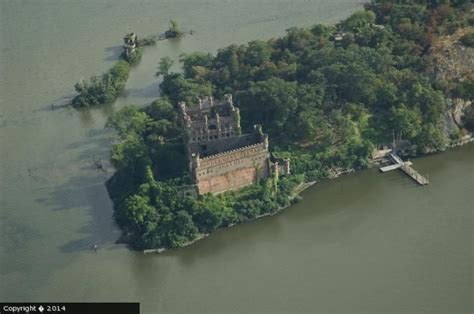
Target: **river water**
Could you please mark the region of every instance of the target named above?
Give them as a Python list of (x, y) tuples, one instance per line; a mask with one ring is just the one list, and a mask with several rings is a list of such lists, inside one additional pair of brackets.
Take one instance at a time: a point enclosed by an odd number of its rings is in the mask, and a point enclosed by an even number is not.
[[(107, 160), (113, 134), (103, 129), (107, 116), (125, 104), (144, 105), (159, 96), (158, 83), (153, 77), (159, 58), (165, 55), (177, 59), (180, 54), (197, 50), (214, 52), (225, 45), (278, 36), (291, 26), (309, 26), (317, 22), (335, 23), (360, 7), (357, 1), (342, 0), (254, 1), (247, 0), (153, 1), (14, 1), (0, 0), (0, 300), (12, 301), (140, 301), (143, 313), (184, 312), (378, 312), (472, 312), (473, 286), (473, 245), (472, 196), (474, 192), (474, 145), (415, 160), (415, 168), (430, 177), (431, 185), (421, 188), (399, 173), (380, 174), (372, 169), (335, 180), (320, 183), (303, 193), (303, 201), (277, 215), (217, 232), (192, 246), (158, 255), (143, 255), (114, 244), (120, 233), (112, 220), (112, 205), (103, 183), (114, 171), (106, 164), (107, 173), (94, 170), (92, 160)], [(169, 18), (176, 19), (184, 30), (194, 29), (195, 34), (178, 41), (166, 41), (146, 50), (141, 64), (132, 71), (125, 93), (114, 105), (79, 111), (57, 107), (52, 111), (51, 104), (64, 104), (73, 94), (73, 84), (79, 79), (103, 72), (118, 59), (122, 35), (133, 30), (141, 35), (157, 33), (166, 29)], [(97, 253), (90, 249), (94, 244), (101, 246)]]

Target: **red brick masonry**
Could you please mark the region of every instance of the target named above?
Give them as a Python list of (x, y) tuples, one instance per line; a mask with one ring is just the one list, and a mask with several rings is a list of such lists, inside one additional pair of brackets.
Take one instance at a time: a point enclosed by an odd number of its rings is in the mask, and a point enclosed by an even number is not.
[(196, 174), (198, 190), (199, 194), (212, 193), (220, 193), (228, 190), (237, 189), (255, 183), (257, 179), (268, 176), (268, 151), (263, 143), (258, 144), (245, 147), (232, 151), (207, 157), (200, 160), (200, 165)]

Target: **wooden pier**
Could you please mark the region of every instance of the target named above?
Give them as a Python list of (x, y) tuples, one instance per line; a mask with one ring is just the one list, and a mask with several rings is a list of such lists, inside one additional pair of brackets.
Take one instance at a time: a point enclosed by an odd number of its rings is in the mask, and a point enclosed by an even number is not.
[(425, 185), (429, 184), (429, 181), (415, 170), (415, 169), (411, 167), (412, 163), (410, 161), (406, 162), (405, 162), (398, 156), (394, 153), (390, 153), (389, 155), (391, 160), (396, 163), (395, 164), (386, 166), (380, 168), (380, 171), (385, 172), (397, 169), (400, 169), (406, 174), (410, 177), (416, 182), (421, 185)]
[(400, 169), (406, 174), (419, 184), (422, 185), (428, 185), (429, 183), (429, 181), (410, 166), (408, 165), (403, 165)]

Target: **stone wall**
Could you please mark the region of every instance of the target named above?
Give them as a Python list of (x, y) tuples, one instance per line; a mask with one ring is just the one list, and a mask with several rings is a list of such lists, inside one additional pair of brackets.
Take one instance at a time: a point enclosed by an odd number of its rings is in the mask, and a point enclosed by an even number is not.
[(262, 137), (256, 134), (246, 134), (244, 135), (231, 137), (227, 138), (219, 139), (213, 141), (197, 143), (192, 143), (192, 142), (188, 144), (189, 152), (192, 154), (197, 154), (197, 152), (202, 159), (206, 157), (233, 150), (237, 149), (251, 145), (257, 144), (262, 142)]
[(268, 151), (263, 143), (253, 145), (235, 150), (204, 158), (199, 161), (199, 166), (195, 171), (195, 175), (199, 194), (212, 193), (220, 193), (228, 190), (237, 189), (254, 183), (259, 179), (269, 176), (269, 160)]

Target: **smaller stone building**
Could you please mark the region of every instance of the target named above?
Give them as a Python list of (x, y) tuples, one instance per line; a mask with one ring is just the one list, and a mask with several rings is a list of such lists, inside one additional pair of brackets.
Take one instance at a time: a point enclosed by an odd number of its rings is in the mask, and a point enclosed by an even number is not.
[(280, 164), (271, 162), (268, 147), (268, 135), (263, 133), (260, 125), (255, 126), (254, 132), (247, 134), (242, 134), (240, 124), (240, 110), (233, 105), (232, 95), (226, 95), (224, 101), (217, 102), (211, 97), (201, 98), (195, 107), (187, 107), (183, 101), (179, 105), (181, 118), (184, 128), (184, 135), (189, 164), (189, 169), (194, 179), (199, 194), (211, 193), (215, 194), (243, 187), (254, 183), (263, 178), (267, 178), (272, 173), (278, 174), (289, 174), (289, 160), (284, 161)]
[(136, 50), (138, 43), (138, 38), (136, 34), (134, 33), (129, 33), (123, 38), (124, 42), (123, 46), (124, 50), (125, 57), (128, 59)]

